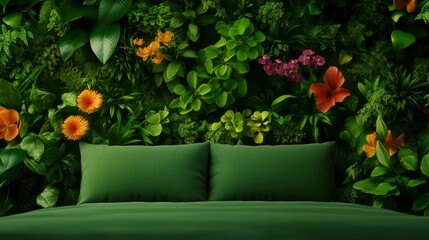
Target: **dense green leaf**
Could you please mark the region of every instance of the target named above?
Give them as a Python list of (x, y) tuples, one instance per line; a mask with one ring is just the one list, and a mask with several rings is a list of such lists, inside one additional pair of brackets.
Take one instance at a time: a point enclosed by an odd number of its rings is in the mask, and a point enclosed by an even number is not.
[(376, 177), (388, 174), (389, 173), (389, 169), (384, 167), (375, 167), (371, 173), (371, 177)]
[(401, 164), (405, 169), (413, 171), (417, 171), (418, 169), (418, 160), (417, 155), (413, 150), (409, 149), (401, 149), (398, 155)]
[(247, 80), (243, 78), (239, 80), (238, 79), (237, 86), (237, 91), (240, 97), (242, 97), (246, 96), (248, 90), (247, 81)]
[(214, 45), (216, 48), (220, 48), (226, 45), (227, 43), (226, 39), (224, 37), (220, 37), (222, 38)]
[(101, 61), (104, 65), (114, 52), (118, 43), (120, 35), (120, 24), (111, 24), (109, 25), (98, 25), (92, 29), (90, 37), (90, 44), (92, 50), (100, 61)]
[(363, 126), (363, 124), (355, 117), (350, 117), (345, 120), (345, 127), (349, 134), (355, 139), (359, 137), (362, 133), (364, 129)]
[(17, 28), (21, 25), (22, 13), (19, 11), (15, 11), (13, 12), (12, 12), (3, 17), (3, 22), (12, 28)]
[(9, 109), (14, 109), (18, 111), (21, 109), (22, 101), (21, 96), (16, 88), (6, 80), (0, 79), (0, 104), (4, 107), (8, 108)]
[(308, 5), (308, 9), (311, 15), (318, 15), (322, 13), (321, 9), (316, 4), (312, 2), (311, 1)]
[(188, 26), (188, 28), (187, 35), (190, 40), (194, 42), (196, 42), (199, 38), (200, 35), (198, 26), (194, 23), (190, 23)]
[(104, 24), (109, 24), (114, 22), (125, 16), (127, 12), (131, 9), (132, 1), (133, 0), (101, 0), (99, 7), (99, 23)]
[(221, 93), (216, 95), (215, 102), (218, 107), (224, 107), (226, 105), (227, 101), (228, 95), (226, 91), (222, 91)]
[(61, 156), (61, 152), (59, 148), (54, 146), (52, 146), (45, 150), (42, 156), (42, 162), (47, 166), (48, 166), (52, 165), (60, 160)]
[(201, 95), (205, 95), (211, 91), (211, 88), (209, 84), (201, 84), (196, 91)]
[(45, 175), (46, 173), (46, 169), (45, 165), (41, 162), (37, 162), (33, 159), (24, 158), (24, 163), (27, 167), (27, 168), (36, 173), (40, 175)]
[(21, 148), (27, 152), (30, 157), (31, 157), (38, 162), (42, 161), (41, 160), (42, 155), (45, 150), (45, 146), (41, 138), (36, 135), (28, 135), (22, 140), (21, 144)]
[(380, 116), (378, 116), (376, 122), (376, 132), (379, 138), (382, 140), (386, 139), (388, 133), (388, 129), (387, 126), (383, 120)]
[(190, 87), (191, 85), (192, 89), (196, 89), (197, 88), (198, 80), (197, 72), (195, 71), (190, 71), (187, 76), (187, 81)]
[(229, 50), (230, 50), (234, 49), (237, 45), (237, 41), (236, 41), (232, 39), (230, 40), (228, 40), (226, 44), (226, 48)]
[(201, 108), (201, 100), (199, 99), (194, 99), (194, 100), (191, 105), (193, 110), (195, 111), (199, 111)]
[(407, 185), (410, 187), (415, 187), (426, 183), (427, 181), (423, 179), (412, 179), (414, 180), (410, 180)]
[(421, 163), (421, 168), (420, 168), (423, 174), (427, 176), (428, 178), (429, 176), (429, 154), (425, 154), (427, 155), (423, 156)]
[(159, 113), (151, 112), (149, 112), (146, 116), (146, 117), (145, 121), (151, 124), (155, 124), (160, 123), (161, 119), (161, 117)]
[(407, 47), (411, 45), (416, 41), (416, 37), (413, 34), (405, 32), (398, 30), (394, 30), (391, 34), (391, 40), (394, 48), (398, 49), (402, 49)]
[(386, 195), (390, 192), (396, 189), (396, 186), (388, 182), (379, 183), (375, 183), (372, 179), (367, 179), (356, 182), (353, 186), (354, 188), (363, 192), (375, 195), (382, 196)]
[(68, 32), (63, 38), (59, 40), (58, 44), (62, 59), (66, 61), (73, 55), (75, 51), (83, 46), (89, 41), (90, 37), (90, 35), (88, 31), (81, 29), (76, 29)]
[(43, 191), (43, 192), (38, 195), (36, 199), (36, 203), (40, 206), (44, 208), (48, 208), (53, 207), (55, 206), (58, 200), (59, 190), (56, 188), (51, 186), (47, 186)]
[(376, 154), (378, 162), (383, 166), (391, 169), (390, 156), (384, 145), (378, 140), (376, 144)]
[(279, 104), (285, 100), (289, 98), (295, 98), (295, 96), (294, 95), (290, 95), (286, 94), (287, 95), (282, 95), (278, 97), (272, 102), (271, 107), (274, 108)]
[(174, 61), (170, 63), (167, 67), (166, 71), (166, 75), (168, 79), (173, 79), (176, 75), (181, 67), (180, 62), (176, 61)]
[(198, 54), (193, 50), (189, 49), (185, 51), (182, 55), (183, 57), (190, 58), (198, 58)]
[(159, 136), (161, 134), (162, 130), (162, 126), (159, 122), (158, 124), (151, 124), (147, 126), (147, 129), (152, 136)]
[(47, 170), (46, 177), (47, 181), (51, 184), (55, 184), (61, 182), (63, 178), (63, 174), (61, 170), (61, 168), (59, 164), (55, 164)]
[(339, 64), (342, 65), (343, 65), (351, 61), (353, 57), (350, 55), (345, 50), (341, 50), (339, 56)]
[(414, 202), (412, 207), (414, 211), (420, 211), (426, 208), (429, 204), (429, 192), (426, 192), (418, 197)]
[(246, 51), (240, 49), (239, 51), (238, 49), (237, 55), (237, 59), (240, 61), (246, 61), (248, 59), (248, 55)]
[(62, 1), (59, 5), (59, 9), (58, 9), (63, 21), (67, 23), (85, 17), (96, 21), (98, 17), (98, 9), (95, 8), (91, 6), (83, 6), (75, 1)]
[(23, 161), (26, 157), (26, 153), (24, 150), (17, 148), (9, 148), (11, 149), (7, 149), (1, 150), (0, 155), (0, 175), (7, 170), (17, 165)]
[(186, 88), (181, 84), (176, 84), (178, 85), (175, 85), (174, 89), (174, 93), (178, 95), (181, 95), (185, 93), (186, 92)]
[(231, 66), (236, 70), (238, 74), (243, 74), (249, 72), (249, 63), (246, 61), (238, 61), (234, 63), (231, 63)]
[(218, 48), (212, 45), (209, 46), (204, 49), (205, 55), (207, 58), (212, 59), (216, 58), (218, 56), (219, 52)]

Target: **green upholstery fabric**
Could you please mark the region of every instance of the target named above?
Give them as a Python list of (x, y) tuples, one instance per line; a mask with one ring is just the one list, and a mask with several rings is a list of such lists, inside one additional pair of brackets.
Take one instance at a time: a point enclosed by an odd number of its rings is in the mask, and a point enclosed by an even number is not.
[(82, 177), (79, 204), (93, 202), (143, 201), (196, 201), (207, 200), (206, 185), (209, 150), (209, 143), (201, 143), (189, 145), (159, 146), (112, 146), (81, 143), (80, 145), (82, 168)]
[(31, 212), (5, 217), (0, 217), (0, 238), (6, 240), (146, 240), (301, 240), (402, 240), (406, 239), (415, 240), (427, 240), (429, 235), (429, 218), (408, 215), (384, 209), (380, 209), (352, 204), (329, 202), (256, 202), (250, 201), (206, 202), (136, 202), (114, 203), (91, 203), (81, 205), (38, 210)]
[(210, 144), (210, 161), (209, 165), (210, 173), (210, 189), (209, 200), (214, 201), (239, 200), (299, 200), (328, 201), (333, 200), (335, 192), (335, 178), (334, 167), (335, 141), (319, 144), (282, 145), (272, 146), (236, 146), (217, 144)]

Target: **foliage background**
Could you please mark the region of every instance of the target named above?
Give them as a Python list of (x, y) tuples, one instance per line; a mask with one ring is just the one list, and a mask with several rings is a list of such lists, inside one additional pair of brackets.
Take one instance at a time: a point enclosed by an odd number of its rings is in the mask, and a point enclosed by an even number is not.
[[(0, 138), (0, 216), (39, 208), (76, 204), (79, 192), (80, 168), (78, 142), (67, 140), (61, 130), (62, 122), (70, 115), (83, 115), (90, 121), (90, 131), (79, 141), (115, 145), (144, 144), (178, 144), (208, 141), (231, 144), (296, 144), (329, 141), (337, 141), (337, 180), (340, 200), (390, 208), (415, 214), (429, 214), (429, 136), (428, 132), (429, 78), (428, 38), (429, 0), (420, 1), (417, 10), (411, 13), (393, 8), (392, 1), (378, 0), (347, 1), (343, 0), (233, 0), (168, 0), (162, 1), (140, 0), (20, 0), (16, 1), (0, 0), (1, 11), (0, 54), (0, 106), (20, 112), (20, 135), (10, 142)], [(337, 66), (346, 78), (344, 86), (352, 94), (325, 113), (317, 110), (313, 96), (307, 91), (312, 83), (323, 82), (324, 73), (329, 66)], [(257, 60), (265, 54), (286, 63), (299, 57), (307, 48), (324, 57), (326, 65), (318, 68), (299, 67), (304, 80), (297, 83), (288, 80), (283, 76), (268, 76)], [(141, 37), (147, 44), (157, 39), (157, 33), (168, 31), (175, 33), (168, 46), (162, 45), (163, 62), (159, 65), (139, 58), (133, 40)], [(76, 96), (85, 89), (95, 90), (103, 94), (103, 107), (92, 115), (82, 113), (76, 106)], [(394, 155), (384, 154), (389, 149), (383, 141), (390, 128), (396, 137), (404, 132), (406, 145)], [(376, 155), (368, 158), (362, 150), (367, 135), (377, 130), (380, 136)]]

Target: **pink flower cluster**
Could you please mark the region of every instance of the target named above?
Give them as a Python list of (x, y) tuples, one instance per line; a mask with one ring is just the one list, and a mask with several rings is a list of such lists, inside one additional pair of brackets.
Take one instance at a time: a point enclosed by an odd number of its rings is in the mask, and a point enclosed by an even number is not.
[(297, 59), (292, 59), (287, 63), (283, 63), (281, 60), (277, 59), (273, 61), (270, 58), (267, 54), (264, 55), (257, 61), (264, 66), (262, 67), (268, 76), (276, 75), (285, 76), (288, 81), (297, 82), (304, 80), (304, 77), (300, 74), (299, 70), (300, 64), (305, 65), (303, 66), (318, 67), (325, 65), (325, 60), (322, 56), (318, 55), (313, 55), (316, 53), (309, 49), (303, 51), (301, 56)]

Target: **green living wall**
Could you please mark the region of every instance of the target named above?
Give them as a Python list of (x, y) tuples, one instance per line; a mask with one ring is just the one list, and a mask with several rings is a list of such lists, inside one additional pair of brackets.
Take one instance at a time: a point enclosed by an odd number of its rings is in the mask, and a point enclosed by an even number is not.
[(339, 201), (367, 204), (420, 215), (429, 215), (429, 36), (429, 1), (345, 0), (108, 0), (0, 0), (0, 216), (42, 208), (75, 204), (79, 195), (80, 169), (79, 142), (115, 145), (136, 145), (185, 144), (208, 141), (229, 144), (299, 144), (330, 141), (337, 141), (336, 165)]

